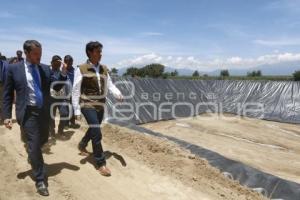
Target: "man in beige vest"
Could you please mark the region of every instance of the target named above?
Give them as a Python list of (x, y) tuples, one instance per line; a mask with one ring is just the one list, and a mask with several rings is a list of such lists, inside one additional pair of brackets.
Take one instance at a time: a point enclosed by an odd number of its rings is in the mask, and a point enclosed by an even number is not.
[(99, 173), (105, 176), (110, 176), (111, 172), (106, 166), (106, 162), (104, 153), (101, 142), (102, 136), (100, 126), (103, 118), (106, 99), (107, 89), (111, 92), (117, 100), (122, 101), (123, 97), (118, 88), (113, 84), (109, 75), (107, 67), (99, 63), (102, 56), (102, 44), (96, 41), (94, 42), (89, 42), (86, 46), (86, 52), (88, 59), (86, 63), (79, 65), (75, 72), (72, 96), (72, 101), (76, 118), (78, 119), (81, 113), (83, 114), (89, 126), (89, 128), (79, 144), (78, 147), (82, 154), (87, 154), (86, 146), (87, 146), (89, 141), (92, 140), (93, 153)]

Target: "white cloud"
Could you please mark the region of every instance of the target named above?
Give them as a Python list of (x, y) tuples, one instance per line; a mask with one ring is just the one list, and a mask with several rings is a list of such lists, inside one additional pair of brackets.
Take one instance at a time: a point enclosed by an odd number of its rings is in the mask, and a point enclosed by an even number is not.
[[(9, 57), (14, 56), (17, 49), (22, 49), (23, 42), (28, 39), (35, 39), (41, 42), (43, 46), (43, 54), (42, 61), (48, 63), (51, 58), (54, 54), (62, 55), (71, 54), (74, 58), (74, 62), (78, 64), (84, 61), (86, 57), (84, 48), (86, 43), (92, 40), (97, 40), (103, 43), (104, 47), (104, 55), (103, 60), (106, 64), (110, 64), (115, 61), (118, 57), (129, 57), (133, 55), (140, 55), (149, 54), (154, 51), (161, 52), (169, 52), (179, 49), (175, 44), (165, 42), (157, 43), (144, 40), (139, 40), (135, 38), (118, 37), (114, 37), (103, 34), (94, 33), (88, 34), (84, 34), (75, 31), (63, 29), (58, 29), (54, 27), (41, 26), (37, 27), (29, 26), (25, 27), (9, 28), (10, 29), (0, 28), (0, 51)], [(156, 57), (156, 62), (160, 62), (162, 58)]]
[(167, 60), (172, 60), (173, 58), (173, 56), (169, 56), (168, 55)]
[(187, 60), (192, 62), (196, 60), (195, 59), (193, 56), (189, 56), (187, 59)]
[(177, 63), (180, 63), (181, 62), (183, 58), (181, 57), (177, 57), (176, 60)]
[[(43, 44), (43, 53), (42, 62), (49, 63), (52, 56), (56, 54), (63, 56), (70, 53), (74, 58), (75, 64), (78, 64), (86, 60), (85, 49), (85, 44), (91, 40), (98, 40), (104, 43), (104, 53), (103, 62), (112, 67), (142, 66), (146, 64), (155, 63), (161, 63), (167, 66), (178, 68), (186, 68), (197, 69), (200, 71), (210, 71), (221, 68), (246, 68), (253, 67), (264, 64), (273, 64), (294, 61), (300, 61), (300, 54), (284, 53), (280, 53), (276, 51), (268, 55), (264, 55), (254, 58), (243, 58), (239, 56), (234, 56), (225, 58), (216, 57), (214, 53), (208, 53), (209, 57), (202, 57), (196, 56), (196, 50), (191, 53), (182, 46), (175, 43), (170, 43), (163, 41), (156, 42), (145, 40), (139, 40), (135, 38), (131, 38), (113, 37), (106, 35), (94, 33), (86, 35), (79, 32), (75, 32), (70, 30), (58, 29), (51, 27), (18, 27), (14, 29), (0, 29), (0, 51), (5, 55), (9, 57), (15, 55), (16, 50), (21, 49), (24, 41), (28, 39), (37, 39)], [(266, 45), (274, 45), (274, 43), (261, 40), (255, 42)], [(291, 39), (294, 43), (297, 39)], [(300, 38), (298, 42), (300, 43)]]
[(228, 61), (226, 62), (231, 63), (237, 65), (241, 64), (243, 60), (242, 58), (238, 57), (233, 57), (226, 60)]
[(280, 39), (268, 40), (264, 40), (260, 39), (252, 41), (256, 44), (259, 44), (260, 45), (273, 47), (274, 46), (299, 46), (300, 44), (300, 38), (290, 38), (288, 39)]
[(159, 57), (160, 62), (162, 58), (162, 57), (154, 53), (149, 53), (151, 54), (148, 54), (137, 57), (130, 59), (126, 59), (117, 63), (118, 66), (125, 66), (123, 65), (130, 66), (138, 66), (144, 64), (146, 64), (156, 62), (156, 61)]
[(162, 36), (165, 34), (158, 32), (142, 32), (141, 35), (146, 36)]
[(203, 59), (192, 56), (183, 57), (181, 56), (175, 57), (177, 56), (162, 56), (156, 53), (152, 53), (141, 56), (123, 60), (114, 65), (114, 67), (125, 67), (134, 66), (138, 67), (143, 66), (147, 64), (154, 63), (158, 60), (164, 65), (176, 68), (183, 68), (196, 69), (200, 71), (211, 71), (222, 68), (235, 69), (244, 69), (257, 66), (264, 65), (268, 65), (291, 62), (292, 61), (300, 61), (300, 53), (296, 54), (288, 53), (278, 53), (260, 56), (255, 58), (242, 58), (236, 56), (224, 59), (217, 58), (210, 60)]

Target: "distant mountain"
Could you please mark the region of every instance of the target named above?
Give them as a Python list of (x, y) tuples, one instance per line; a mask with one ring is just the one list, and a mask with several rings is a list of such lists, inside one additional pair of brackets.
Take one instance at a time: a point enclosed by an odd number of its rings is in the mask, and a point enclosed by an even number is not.
[[(174, 72), (176, 70), (178, 70), (176, 71), (180, 74), (178, 75), (187, 76), (191, 76), (194, 72), (195, 70), (187, 68), (184, 68), (178, 69), (170, 67), (165, 67), (165, 72)], [(197, 71), (200, 73), (202, 72)]]
[[(275, 64), (269, 65), (263, 65), (251, 68), (243, 69), (228, 69), (230, 74), (230, 75), (239, 76), (247, 75), (247, 72), (261, 70), (262, 74), (265, 75), (273, 75), (277, 76), (282, 75), (292, 75), (295, 71), (300, 70), (300, 63), (298, 62), (288, 62), (286, 63)], [(213, 71), (209, 73), (208, 74), (208, 75), (213, 76), (219, 76), (220, 74), (221, 69)]]
[(263, 75), (291, 75), (296, 71), (300, 70), (300, 63), (298, 62), (287, 62), (289, 63), (281, 64), (277, 64), (269, 65), (259, 66), (255, 68), (252, 69), (256, 70), (261, 69)]
[[(194, 72), (195, 70), (187, 68), (181, 69), (174, 68), (170, 67), (165, 67), (165, 70), (163, 71), (168, 72), (174, 72), (176, 69), (179, 74), (180, 75), (187, 76), (191, 76)], [(123, 67), (118, 69), (118, 74), (119, 76), (123, 75), (126, 71), (128, 67)], [(203, 72), (197, 71), (201, 74), (207, 73), (208, 72)]]
[(128, 67), (121, 67), (123, 68), (118, 68), (118, 75), (121, 76), (125, 73)]
[[(277, 76), (282, 75), (291, 75), (296, 71), (300, 70), (300, 63), (298, 62), (284, 62), (286, 63), (274, 64), (268, 64), (250, 68), (240, 69), (232, 69), (228, 68), (230, 75), (239, 76), (243, 76), (247, 75), (247, 72), (258, 71), (256, 70), (261, 70), (262, 74), (265, 75), (273, 75)], [(181, 68), (179, 69), (171, 67), (165, 67), (165, 72), (172, 72), (176, 69), (178, 71), (179, 75), (186, 76), (191, 76), (196, 69), (191, 69), (187, 67), (185, 68)], [(221, 69), (220, 69), (209, 72), (201, 71), (197, 71), (201, 74), (207, 74), (210, 76), (219, 76), (220, 74)], [(120, 68), (118, 69), (118, 73), (119, 75), (123, 75), (126, 71), (127, 67), (123, 67), (125, 68)]]

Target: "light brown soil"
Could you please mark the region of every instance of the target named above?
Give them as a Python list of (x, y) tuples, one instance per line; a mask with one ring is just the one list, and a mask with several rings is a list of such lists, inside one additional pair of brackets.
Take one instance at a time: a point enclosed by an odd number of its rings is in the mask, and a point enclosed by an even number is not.
[(142, 126), (155, 131), (184, 140), (191, 143), (216, 152), (228, 158), (239, 161), (263, 171), (292, 181), (300, 183), (300, 125), (274, 122), (256, 119), (245, 118), (241, 118), (237, 116), (229, 115), (222, 117), (206, 114), (193, 118), (189, 118), (166, 121), (142, 125)]
[[(107, 164), (113, 173), (111, 177), (103, 177), (94, 169), (92, 157), (83, 157), (78, 154), (77, 145), (83, 134), (83, 130), (71, 130), (66, 133), (67, 137), (50, 142), (45, 151), (44, 157), (49, 177), (49, 186), (50, 196), (46, 199), (65, 200), (73, 200), (78, 199), (93, 200), (97, 199), (114, 200), (120, 199), (125, 200), (155, 200), (189, 200), (210, 199), (214, 200), (223, 199), (249, 200), (264, 199), (257, 194), (224, 177), (219, 171), (209, 165), (203, 160), (192, 155), (174, 144), (167, 141), (138, 133), (134, 131), (105, 123), (103, 130), (103, 143), (108, 159)], [(20, 138), (19, 127), (15, 123), (12, 130), (6, 130), (0, 126), (0, 154), (1, 158), (0, 167), (0, 200), (11, 200), (22, 199), (29, 200), (42, 198), (36, 192), (33, 181), (30, 177), (30, 167), (27, 161), (27, 156)], [(91, 144), (87, 147), (91, 152)]]

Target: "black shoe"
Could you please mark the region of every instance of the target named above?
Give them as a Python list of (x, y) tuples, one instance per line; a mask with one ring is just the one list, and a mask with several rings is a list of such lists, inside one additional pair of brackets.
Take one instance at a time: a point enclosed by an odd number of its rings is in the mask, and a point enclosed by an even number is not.
[(50, 130), (49, 133), (50, 137), (56, 138), (55, 137), (55, 130)]
[(59, 128), (58, 131), (58, 135), (63, 135), (64, 133), (64, 129), (63, 128)]
[(85, 150), (86, 149), (86, 145), (84, 145), (81, 141), (78, 145), (78, 149), (81, 151)]
[(78, 124), (74, 124), (76, 123), (72, 124), (69, 126), (73, 129), (79, 129), (80, 127), (80, 125)]
[(42, 196), (49, 196), (48, 188), (47, 187), (45, 183), (46, 182), (41, 181), (41, 182), (36, 183), (36, 188), (38, 193)]
[(69, 126), (67, 125), (62, 129), (67, 130), (69, 130)]

